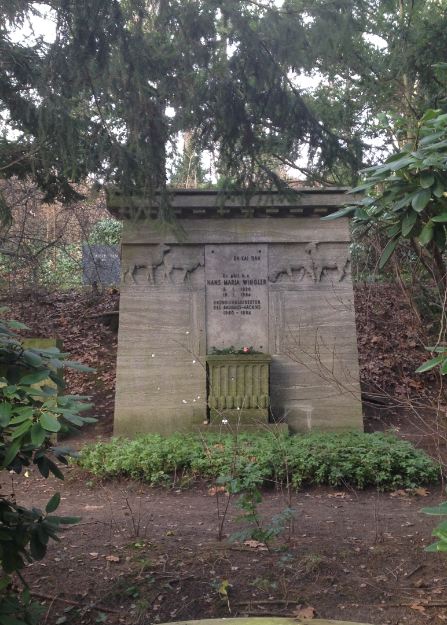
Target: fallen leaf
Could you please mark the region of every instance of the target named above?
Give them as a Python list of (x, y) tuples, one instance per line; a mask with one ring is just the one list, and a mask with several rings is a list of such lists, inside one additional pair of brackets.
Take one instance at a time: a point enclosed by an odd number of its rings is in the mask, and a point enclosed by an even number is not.
[(300, 605), (298, 605), (296, 609), (293, 612), (294, 617), (300, 619), (311, 619), (315, 618), (316, 612), (314, 608), (310, 606), (306, 607), (304, 607)]
[(265, 550), (267, 550), (265, 543), (259, 541), (249, 539), (251, 540), (244, 541), (244, 545), (254, 549)]
[(425, 497), (429, 495), (429, 493), (428, 489), (422, 487), (418, 487), (413, 490), (413, 492), (416, 496)]
[(120, 560), (121, 559), (117, 556), (113, 555), (109, 555), (104, 557), (106, 558), (105, 559), (110, 562), (119, 562)]
[(408, 493), (404, 490), (402, 489), (398, 489), (398, 490), (391, 492), (390, 495), (392, 497), (408, 497)]
[(220, 493), (224, 494), (228, 494), (227, 489), (223, 486), (216, 486), (209, 488), (208, 493), (210, 496), (214, 496)]
[(425, 607), (419, 603), (414, 603), (409, 606), (412, 609), (421, 613), (425, 613)]

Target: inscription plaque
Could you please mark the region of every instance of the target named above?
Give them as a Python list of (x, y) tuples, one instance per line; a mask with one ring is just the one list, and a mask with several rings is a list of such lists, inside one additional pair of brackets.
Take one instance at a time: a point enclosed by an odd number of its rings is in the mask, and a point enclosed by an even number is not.
[(266, 244), (247, 244), (227, 245), (205, 245), (206, 312), (207, 344), (208, 352), (214, 347), (221, 349), (232, 346), (236, 348), (251, 347), (258, 351), (267, 352), (268, 346), (268, 253)]

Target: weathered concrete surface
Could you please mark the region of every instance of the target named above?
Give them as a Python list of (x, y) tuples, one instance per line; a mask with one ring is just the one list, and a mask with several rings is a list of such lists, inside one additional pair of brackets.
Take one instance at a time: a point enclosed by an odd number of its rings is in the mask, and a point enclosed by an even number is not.
[[(362, 429), (362, 424), (356, 335), (348, 242), (349, 232), (347, 220), (321, 221), (318, 214), (297, 217), (292, 208), (281, 217), (269, 215), (268, 205), (252, 219), (239, 215), (193, 216), (179, 219), (177, 232), (163, 233), (150, 219), (137, 223), (127, 220), (124, 225), (122, 255), (123, 276), (121, 290), (115, 423), (115, 434), (132, 436), (138, 433), (188, 431), (202, 425), (208, 416), (206, 400), (207, 386), (205, 359), (218, 338), (221, 348), (228, 334), (228, 347), (238, 341), (237, 349), (255, 339), (272, 358), (270, 385), (271, 411), (275, 420), (287, 420), (292, 431)], [(240, 284), (224, 285), (235, 289), (225, 295), (240, 302), (230, 323), (222, 324), (223, 335), (219, 334), (219, 314), (216, 284), (206, 285), (211, 274), (225, 273), (225, 254), (250, 256), (258, 243), (266, 250), (266, 299), (262, 302), (259, 328), (256, 315), (241, 316), (246, 302), (262, 298), (255, 297), (259, 284), (245, 292)], [(223, 265), (210, 273), (205, 263), (210, 249), (216, 249)], [(230, 267), (241, 278), (243, 270)], [(250, 318), (256, 329), (250, 332)], [(315, 193), (312, 200), (317, 207)]]
[(309, 619), (274, 617), (243, 617), (241, 618), (204, 619), (202, 620), (178, 621), (175, 623), (166, 623), (161, 625), (369, 625), (364, 623), (357, 623), (345, 621), (339, 621), (323, 619)]

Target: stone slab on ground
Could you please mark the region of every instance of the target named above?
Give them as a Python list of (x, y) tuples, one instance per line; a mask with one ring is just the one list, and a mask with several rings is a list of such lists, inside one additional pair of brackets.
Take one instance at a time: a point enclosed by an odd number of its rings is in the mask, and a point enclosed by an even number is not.
[(350, 621), (345, 621), (321, 619), (308, 619), (276, 617), (242, 617), (240, 618), (209, 619), (186, 621), (178, 621), (174, 623), (166, 623), (161, 625), (369, 625), (365, 623), (357, 623)]

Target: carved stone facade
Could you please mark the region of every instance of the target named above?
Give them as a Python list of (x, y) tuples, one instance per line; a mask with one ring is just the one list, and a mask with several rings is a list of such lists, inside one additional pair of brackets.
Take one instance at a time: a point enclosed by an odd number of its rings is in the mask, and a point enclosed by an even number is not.
[[(271, 355), (269, 405), (270, 420), (287, 422), (291, 431), (361, 429), (362, 421), (352, 283), (350, 274), (349, 231), (347, 220), (321, 221), (320, 216), (340, 206), (344, 200), (342, 192), (305, 190), (297, 194), (295, 203), (274, 194), (263, 194), (251, 199), (250, 216), (244, 199), (233, 196), (224, 209), (216, 192), (181, 192), (174, 196), (181, 236), (173, 232), (163, 236), (150, 219), (142, 223), (125, 219), (122, 249), (122, 276), (115, 423), (115, 434), (132, 435), (144, 432), (167, 433), (204, 427), (215, 407), (207, 401), (206, 357), (215, 348), (252, 346), (258, 351)], [(130, 201), (118, 196), (109, 202), (115, 216), (130, 214)]]

